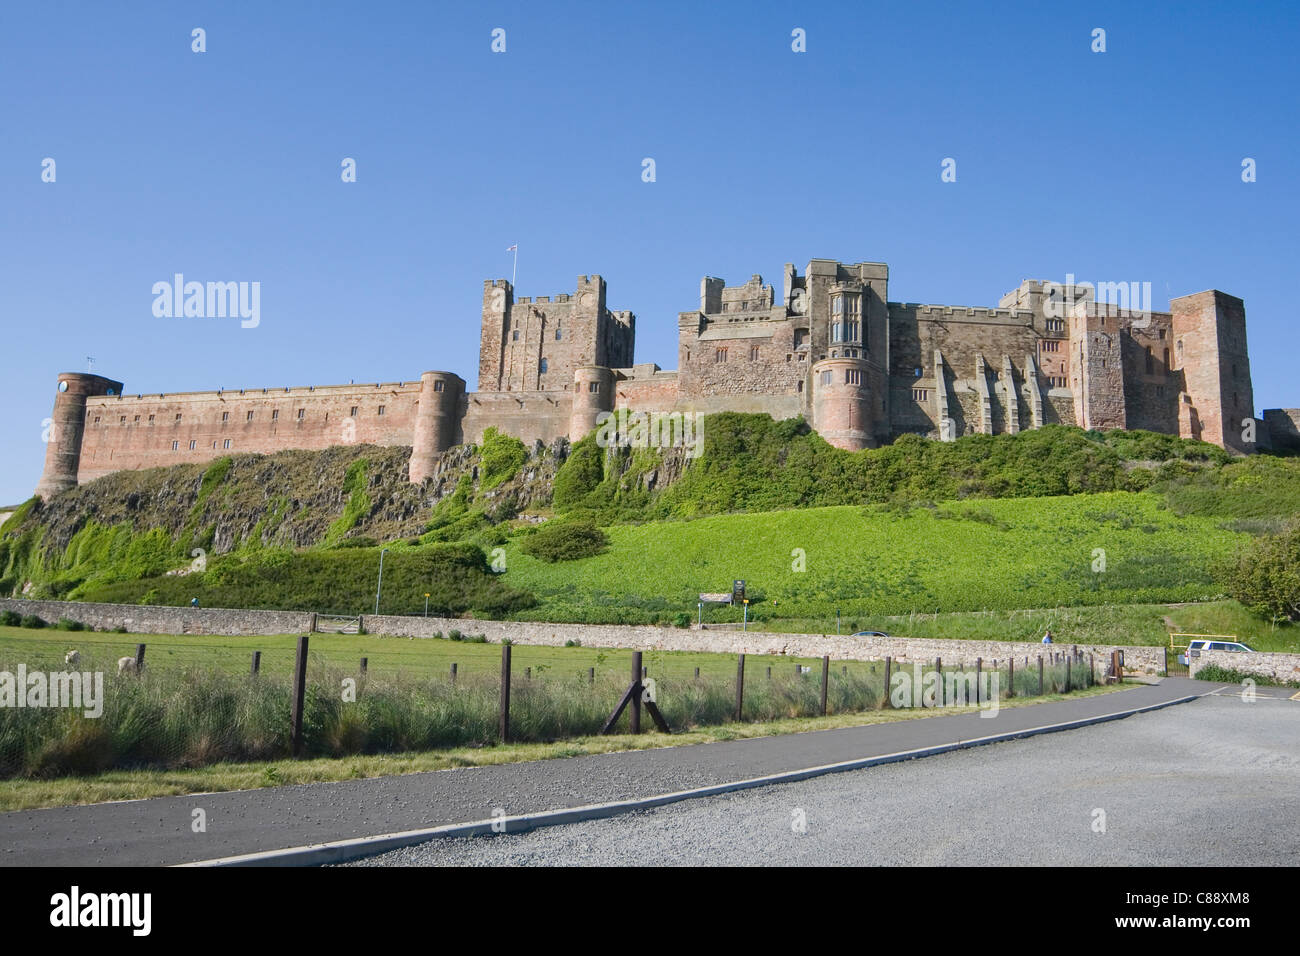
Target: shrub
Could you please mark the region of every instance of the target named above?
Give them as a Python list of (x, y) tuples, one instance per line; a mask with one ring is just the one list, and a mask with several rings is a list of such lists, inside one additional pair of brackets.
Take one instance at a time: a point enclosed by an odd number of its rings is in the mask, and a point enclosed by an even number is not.
[(482, 490), (489, 490), (514, 477), (527, 459), (529, 453), (521, 440), (502, 434), (494, 427), (489, 427), (484, 433), (480, 454), (483, 466), (481, 484)]
[(21, 615), (14, 611), (10, 610), (6, 610), (0, 613), (0, 625), (14, 627), (20, 626), (21, 622)]
[(21, 618), (21, 626), (25, 628), (36, 629), (44, 628), (48, 625), (43, 619), (35, 615), (28, 615)]
[(450, 629), (447, 635), (449, 640), (458, 642), (462, 640), (463, 634), (457, 629)]
[(78, 621), (65, 617), (58, 618), (56, 625), (57, 629), (65, 631), (81, 631), (85, 630), (85, 625)]
[(608, 537), (591, 522), (554, 521), (545, 524), (523, 539), (521, 550), (525, 553), (550, 563), (579, 559), (596, 555), (604, 551), (608, 544)]
[(1257, 614), (1279, 620), (1300, 620), (1300, 523), (1282, 534), (1266, 536), (1251, 543), (1234, 559), (1217, 568), (1218, 579), (1232, 597)]
[(583, 643), (579, 640), (574, 639), (570, 639), (565, 642), (565, 647), (581, 647)]
[(690, 613), (682, 611), (675, 614), (673, 620), (674, 626), (680, 628), (688, 628), (692, 620)]

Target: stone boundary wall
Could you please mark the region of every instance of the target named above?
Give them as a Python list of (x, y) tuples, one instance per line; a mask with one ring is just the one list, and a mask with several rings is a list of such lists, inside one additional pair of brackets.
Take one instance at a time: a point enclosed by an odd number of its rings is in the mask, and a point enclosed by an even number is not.
[(1201, 669), (1211, 664), (1239, 672), (1255, 674), (1281, 682), (1300, 682), (1300, 654), (1265, 652), (1251, 653), (1220, 651), (1201, 651), (1199, 657), (1189, 659), (1189, 675), (1194, 678)]
[(1045, 646), (1038, 643), (891, 637), (879, 638), (706, 629), (685, 629), (650, 626), (598, 625), (365, 615), (362, 622), (369, 633), (395, 636), (428, 637), (455, 629), (466, 635), (483, 635), (494, 644), (506, 638), (517, 644), (560, 646), (573, 639), (584, 646), (648, 651), (655, 650), (693, 651), (729, 654), (780, 655), (815, 658), (825, 656), (840, 660), (882, 660), (887, 656), (901, 663), (932, 661), (939, 656), (946, 663), (973, 665), (978, 657), (987, 663), (1015, 657), (1022, 667), (1026, 657), (1034, 667), (1039, 654), (1067, 652), (1072, 647), (1096, 656), (1098, 669), (1115, 649), (1125, 654), (1125, 671), (1161, 675), (1166, 667), (1164, 646), (1073, 645), (1064, 643)]
[(307, 633), (314, 628), (315, 614), (310, 612), (128, 605), (13, 599), (0, 599), (0, 611), (11, 610), (25, 616), (36, 615), (52, 625), (64, 617), (94, 626), (96, 630), (111, 630), (120, 626), (132, 633), (153, 634), (203, 634), (241, 636)]
[[(1161, 674), (1165, 668), (1165, 647), (1142, 646), (1084, 645), (893, 637), (883, 638), (779, 633), (706, 628), (702, 630), (652, 626), (566, 624), (411, 616), (363, 615), (360, 623), (372, 635), (428, 638), (455, 629), (466, 635), (483, 635), (493, 644), (507, 638), (520, 645), (561, 646), (572, 640), (589, 647), (650, 651), (659, 650), (708, 652), (725, 654), (782, 655), (811, 658), (827, 656), (837, 660), (882, 660), (887, 656), (902, 664), (943, 659), (944, 663), (973, 665), (978, 657), (987, 663), (1015, 657), (1021, 666), (1035, 666), (1038, 655), (1067, 652), (1073, 647), (1095, 656), (1099, 669), (1114, 649), (1124, 651), (1126, 672)], [(52, 625), (63, 616), (102, 630), (121, 626), (133, 633), (230, 635), (241, 636), (309, 633), (314, 630), (316, 614), (309, 612), (127, 605), (0, 599), (0, 609), (40, 617)], [(1300, 655), (1250, 655), (1259, 658), (1287, 658), (1292, 669), (1300, 662)], [(1239, 666), (1243, 655), (1229, 655), (1223, 666)]]

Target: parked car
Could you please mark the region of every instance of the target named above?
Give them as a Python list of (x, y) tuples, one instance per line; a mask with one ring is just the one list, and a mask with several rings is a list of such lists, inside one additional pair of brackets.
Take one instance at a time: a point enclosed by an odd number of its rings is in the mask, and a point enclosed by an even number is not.
[(1254, 649), (1243, 643), (1237, 642), (1215, 641), (1200, 639), (1190, 641), (1186, 653), (1178, 655), (1178, 662), (1187, 667), (1190, 658), (1199, 656), (1201, 651), (1215, 651), (1244, 652), (1255, 653)]
[(850, 637), (889, 637), (888, 633), (872, 630), (866, 630), (862, 631), (856, 632)]

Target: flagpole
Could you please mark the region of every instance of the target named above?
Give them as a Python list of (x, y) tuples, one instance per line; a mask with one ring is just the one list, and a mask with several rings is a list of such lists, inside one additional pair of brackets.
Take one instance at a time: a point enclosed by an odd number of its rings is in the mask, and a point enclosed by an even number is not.
[(517, 270), (517, 258), (518, 254), (517, 249), (517, 242), (514, 246), (514, 260), (512, 268), (512, 289), (515, 285)]

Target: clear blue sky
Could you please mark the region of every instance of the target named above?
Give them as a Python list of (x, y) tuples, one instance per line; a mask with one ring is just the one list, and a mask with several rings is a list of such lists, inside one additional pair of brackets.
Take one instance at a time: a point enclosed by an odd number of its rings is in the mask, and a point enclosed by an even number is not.
[[(3, 328), (0, 505), (26, 499), (42, 470), (41, 421), (51, 413), (56, 374), (87, 365), (138, 392), (406, 380), (428, 369), (455, 370), (475, 386), (482, 279), (511, 275), (510, 243), (519, 243), (518, 295), (570, 292), (581, 272), (606, 276), (610, 306), (638, 314), (636, 359), (676, 367), (676, 312), (696, 307), (702, 274), (740, 283), (757, 271), (779, 288), (781, 264), (818, 257), (888, 262), (891, 300), (990, 306), (1025, 277), (1151, 282), (1157, 310), (1173, 296), (1216, 287), (1246, 300), (1256, 408), (1300, 405), (1294, 367), (1299, 337), (1293, 305), (1298, 216), (1297, 13), (1294, 4), (763, 4), (103, 3), (6, 3), (0, 14), (0, 306)], [(155, 319), (151, 286), (178, 272), (193, 280), (261, 282), (261, 326), (242, 330), (237, 319)], [(356, 158), (358, 182), (341, 183), (342, 158)], [(957, 159), (957, 183), (939, 181), (944, 157)], [(1258, 182), (1241, 182), (1242, 158), (1257, 160)], [(206, 29), (207, 53), (191, 53), (192, 28)], [(1106, 29), (1107, 53), (1090, 52), (1093, 28)], [(506, 29), (506, 53), (491, 53), (491, 30)], [(642, 158), (656, 160), (657, 182), (641, 182)], [(793, 28), (806, 30), (807, 53), (791, 52)], [(43, 158), (56, 159), (57, 182), (41, 182)]]

